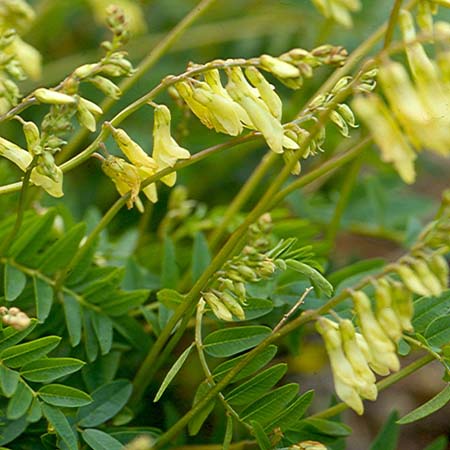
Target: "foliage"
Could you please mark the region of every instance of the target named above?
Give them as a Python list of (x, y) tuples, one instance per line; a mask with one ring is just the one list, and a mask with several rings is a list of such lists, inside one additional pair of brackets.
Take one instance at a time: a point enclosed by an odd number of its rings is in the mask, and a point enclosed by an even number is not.
[[(242, 17), (243, 2), (200, 1), (188, 12), (185, 1), (137, 2), (132, 0), (73, 2), (6, 0), (0, 4), (0, 179), (0, 446), (29, 449), (79, 449), (248, 448), (296, 450), (343, 449), (352, 431), (340, 414), (349, 407), (361, 416), (382, 391), (435, 360), (444, 368), (443, 387), (432, 398), (408, 413), (392, 411), (369, 448), (397, 448), (403, 425), (425, 418), (446, 406), (450, 399), (450, 300), (448, 258), (450, 247), (450, 191), (445, 189), (445, 169), (450, 151), (449, 26), (444, 20), (447, 0), (387, 1), (385, 25), (368, 37), (360, 35), (366, 21), (382, 11), (360, 0), (315, 0), (287, 6), (277, 2), (245, 2), (251, 13)], [(325, 410), (294, 373), (295, 361), (322, 367), (324, 353), (329, 358), (336, 396)], [(342, 237), (356, 235), (395, 247), (394, 257), (381, 248), (374, 255), (354, 247), (342, 248)], [(319, 37), (298, 36), (293, 18), (303, 18), (308, 33), (325, 19)], [(162, 58), (178, 48), (202, 63), (181, 64), (184, 58)], [(412, 183), (433, 188), (432, 199), (401, 183)], [(444, 449), (447, 439), (438, 436), (426, 448)], [(209, 9), (210, 23), (192, 24)], [(340, 27), (355, 28), (356, 35), (346, 38)], [(157, 44), (147, 30), (164, 32)], [(356, 49), (325, 43), (334, 39)], [(63, 48), (55, 48), (54, 42), (59, 32)], [(381, 161), (372, 149), (372, 142), (381, 150)], [(159, 18), (148, 25), (146, 16)], [(96, 50), (104, 31), (109, 33)]]

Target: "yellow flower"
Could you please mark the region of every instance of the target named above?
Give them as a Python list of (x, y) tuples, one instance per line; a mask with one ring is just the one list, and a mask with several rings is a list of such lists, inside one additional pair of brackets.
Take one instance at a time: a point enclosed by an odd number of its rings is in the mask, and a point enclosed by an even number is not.
[(136, 167), (122, 159), (111, 155), (102, 161), (102, 169), (113, 181), (120, 195), (124, 195), (130, 191), (130, 197), (127, 203), (128, 209), (132, 208), (135, 203), (139, 211), (143, 212), (143, 206), (138, 196), (140, 189), (140, 176)]
[[(156, 105), (154, 113), (153, 144), (153, 157), (159, 168), (173, 167), (178, 160), (191, 158), (189, 151), (183, 148), (172, 138), (170, 129), (171, 121), (171, 117), (170, 110), (164, 105)], [(166, 183), (169, 186), (174, 186), (176, 179), (176, 172), (174, 172), (169, 175), (162, 178), (162, 181)]]
[(283, 153), (284, 130), (281, 124), (270, 112), (266, 104), (258, 97), (259, 93), (255, 88), (251, 87), (245, 78), (243, 72), (239, 67), (229, 69), (229, 82), (227, 85), (227, 90), (232, 98), (243, 107), (257, 130), (261, 132), (272, 151), (276, 153)]
[(360, 327), (363, 335), (368, 345), (374, 361), (378, 364), (394, 371), (398, 370), (400, 366), (395, 350), (395, 346), (383, 330), (375, 317), (371, 308), (370, 300), (363, 291), (354, 291), (352, 296)]
[[(112, 134), (114, 139), (121, 150), (127, 157), (134, 166), (141, 181), (155, 174), (159, 167), (155, 160), (146, 153), (137, 143), (132, 140), (124, 130), (111, 127)], [(157, 193), (155, 184), (153, 183), (143, 189), (144, 193), (153, 204), (157, 201)]]
[[(54, 197), (59, 197), (63, 196), (62, 184), (63, 182), (63, 172), (54, 162), (53, 157), (49, 154), (44, 154), (39, 159), (38, 166), (31, 171), (30, 182), (37, 186), (41, 186), (47, 193)], [(24, 173), (33, 159), (32, 154), (13, 143), (5, 139), (0, 137), (0, 155), (6, 158), (18, 166)]]
[(387, 335), (396, 343), (402, 336), (402, 330), (400, 322), (392, 306), (392, 293), (390, 284), (386, 279), (382, 278), (376, 282), (375, 289), (376, 311), (376, 317), (379, 323)]
[(370, 131), (374, 140), (381, 150), (382, 158), (385, 162), (392, 162), (397, 171), (403, 180), (407, 183), (412, 183), (415, 179), (414, 161), (417, 156), (406, 140), (397, 124), (391, 116), (386, 106), (378, 96), (370, 94), (363, 96), (357, 96), (353, 101), (352, 105), (356, 111), (361, 117)]

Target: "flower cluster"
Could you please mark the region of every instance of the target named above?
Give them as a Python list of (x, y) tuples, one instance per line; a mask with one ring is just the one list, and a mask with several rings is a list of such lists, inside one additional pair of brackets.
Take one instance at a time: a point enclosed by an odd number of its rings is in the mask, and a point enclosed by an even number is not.
[(348, 28), (351, 28), (353, 24), (351, 13), (359, 11), (361, 9), (361, 5), (360, 0), (311, 0), (318, 9), (327, 19), (331, 19), (340, 24)]
[(440, 155), (448, 155), (450, 146), (450, 115), (448, 114), (450, 77), (449, 57), (450, 47), (443, 42), (450, 37), (450, 26), (445, 23), (437, 23), (434, 28), (438, 44), (436, 61), (432, 61), (417, 38), (412, 15), (406, 10), (400, 12), (400, 25), (412, 79), (403, 65), (388, 58), (384, 59), (379, 69), (378, 79), (388, 104), (378, 95), (372, 94), (356, 97), (353, 103), (354, 108), (370, 130), (374, 140), (381, 150), (383, 160), (392, 163), (403, 180), (407, 183), (412, 183), (415, 179), (414, 163), (417, 151), (425, 148)]
[[(134, 204), (143, 212), (143, 207), (138, 195), (141, 188), (141, 182), (155, 173), (168, 167), (173, 167), (178, 160), (190, 158), (189, 151), (179, 146), (171, 135), (171, 114), (167, 106), (153, 104), (154, 108), (153, 143), (152, 158), (122, 129), (116, 129), (111, 124), (107, 124), (110, 128), (115, 142), (131, 163), (127, 163), (124, 159), (110, 155), (102, 161), (102, 169), (114, 182), (118, 191), (122, 195), (131, 192), (130, 198), (127, 205), (130, 209)], [(155, 182), (143, 188), (143, 192), (150, 201), (154, 203), (158, 200)], [(163, 177), (162, 181), (169, 186), (173, 186), (176, 181), (176, 171)]]
[(376, 400), (377, 394), (374, 373), (385, 376), (401, 367), (396, 353), (396, 347), (404, 331), (413, 332), (412, 320), (414, 312), (413, 301), (413, 293), (424, 296), (439, 295), (448, 287), (448, 266), (444, 257), (436, 252), (423, 252), (418, 255), (406, 257), (394, 265), (394, 271), (399, 277), (399, 281), (386, 276), (372, 282), (375, 294), (374, 309), (369, 298), (363, 290), (350, 291), (360, 332), (356, 332), (351, 320), (341, 318), (338, 323), (322, 317), (317, 320), (317, 329), (323, 337), (332, 368), (336, 392), (339, 397), (360, 415), (364, 412), (362, 399)]
[(15, 307), (8, 308), (4, 306), (0, 306), (0, 315), (3, 325), (10, 326), (20, 331), (26, 329), (31, 324), (31, 320), (26, 313), (22, 312), (19, 308)]
[[(126, 21), (122, 11), (115, 7), (110, 7), (108, 11), (108, 24), (113, 34), (113, 39), (102, 44), (106, 52), (105, 56), (97, 63), (83, 65), (79, 67), (54, 89), (38, 88), (28, 97), (42, 104), (50, 105), (50, 110), (43, 119), (40, 128), (34, 122), (26, 122), (18, 116), (14, 117), (22, 123), (27, 145), (26, 150), (5, 139), (0, 139), (0, 155), (8, 159), (19, 167), (22, 171), (26, 171), (30, 164), (35, 159), (30, 178), (31, 183), (42, 188), (52, 196), (60, 198), (63, 194), (63, 174), (61, 168), (55, 164), (55, 156), (66, 143), (63, 138), (66, 133), (72, 129), (72, 118), (75, 114), (79, 123), (93, 133), (96, 129), (97, 118), (104, 113), (101, 108), (96, 104), (78, 94), (80, 82), (89, 82), (109, 97), (118, 98), (121, 94), (120, 89), (108, 77), (127, 76), (131, 74), (133, 70), (130, 62), (126, 58), (126, 54), (119, 49), (127, 41)], [(22, 2), (5, 2), (16, 5), (18, 9)], [(6, 6), (0, 4), (0, 14)]]
[(23, 0), (5, 0), (0, 3), (0, 114), (6, 113), (11, 107), (15, 106), (20, 98), (20, 93), (16, 81), (25, 79), (27, 76), (33, 79), (39, 79), (41, 75), (41, 55), (36, 49), (21, 39), (19, 34), (27, 30), (30, 25), (33, 21), (35, 16), (33, 9)]
[(269, 251), (270, 243), (267, 237), (272, 227), (270, 214), (263, 214), (258, 221), (249, 228), (249, 240), (240, 254), (233, 257), (221, 270), (216, 273), (215, 281), (210, 286), (208, 290), (203, 291), (202, 296), (215, 315), (221, 320), (232, 321), (234, 316), (240, 320), (245, 320), (245, 313), (243, 308), (246, 304), (247, 296), (245, 283), (253, 283), (272, 276), (277, 267), (286, 267), (283, 260), (273, 256), (271, 251)]
[[(242, 60), (213, 61), (206, 66), (202, 77), (186, 77), (174, 84), (177, 94), (182, 98), (193, 114), (197, 116), (205, 126), (218, 132), (234, 136), (241, 134), (244, 128), (255, 130), (261, 133), (272, 151), (281, 154), (286, 150), (297, 149), (305, 137), (292, 129), (288, 132), (282, 125), (282, 103), (273, 85), (268, 82), (261, 71), (268, 72), (289, 88), (296, 89), (302, 87), (305, 78), (311, 78), (314, 68), (326, 64), (341, 65), (348, 54), (340, 47), (324, 45), (309, 52), (298, 48), (276, 57), (266, 54), (248, 61)], [(224, 87), (220, 73), (216, 66), (224, 66), (228, 81)], [(199, 66), (191, 65), (190, 69), (195, 71)]]

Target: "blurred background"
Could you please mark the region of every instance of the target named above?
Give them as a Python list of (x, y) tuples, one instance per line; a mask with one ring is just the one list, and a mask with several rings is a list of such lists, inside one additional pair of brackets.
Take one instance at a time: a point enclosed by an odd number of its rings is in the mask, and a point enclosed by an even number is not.
[[(324, 257), (332, 255), (326, 273), (332, 273), (349, 264), (368, 259), (372, 261), (371, 270), (400, 255), (416, 237), (424, 223), (432, 218), (438, 207), (441, 191), (448, 186), (449, 162), (429, 154), (420, 157), (417, 164), (418, 180), (413, 186), (405, 186), (391, 168), (379, 161), (377, 149), (369, 147), (364, 155), (359, 176), (342, 219), (341, 228), (333, 245), (324, 249), (319, 238), (326, 232), (342, 187), (348, 174), (345, 168), (326, 179), (321, 179), (301, 192), (294, 192), (280, 209), (274, 212), (276, 234), (280, 236), (295, 235), (303, 244), (312, 243), (318, 255)], [(220, 0), (178, 40), (167, 54), (106, 114), (108, 118), (156, 85), (165, 75), (182, 73), (189, 62), (203, 63), (216, 58), (251, 57), (266, 53), (277, 55), (297, 46), (309, 49), (324, 43), (344, 46), (350, 53), (388, 17), (392, 0), (365, 0), (361, 11), (354, 15), (354, 29), (347, 30), (322, 17), (309, 0)], [(30, 2), (38, 13), (35, 22), (23, 38), (43, 54), (43, 79), (21, 82), (21, 91), (25, 94), (38, 86), (54, 86), (77, 66), (97, 60), (102, 55), (98, 45), (110, 36), (102, 21), (102, 12), (109, 0), (35, 0)], [(177, 232), (172, 236), (178, 243), (183, 267), (183, 246), (197, 228), (208, 231), (266, 152), (265, 145), (252, 143), (215, 155), (178, 172), (178, 185), (185, 186), (188, 198), (193, 200), (192, 217), (183, 224), (171, 224)], [(153, 207), (146, 203), (147, 212), (142, 217), (138, 212), (123, 210), (111, 225), (103, 247), (110, 261), (130, 261), (149, 276), (143, 282), (151, 288), (153, 281), (151, 274), (157, 260), (162, 219), (167, 215), (169, 190), (160, 186), (160, 202)], [(380, 395), (380, 400), (367, 406), (367, 412), (361, 419), (352, 413), (345, 413), (344, 418), (354, 431), (347, 444), (349, 450), (367, 449), (394, 406), (402, 416), (440, 391), (442, 372), (438, 365), (431, 365)], [(65, 176), (65, 196), (63, 201), (34, 194), (41, 207), (55, 205), (75, 221), (86, 219), (92, 223), (116, 200), (117, 194), (112, 183), (101, 171), (97, 160), (92, 159)], [(194, 7), (198, 0), (149, 0), (133, 2), (131, 21), (134, 32), (127, 48), (131, 60), (136, 64), (149, 53), (158, 40)], [(304, 340), (301, 348), (297, 348), (299, 336), (294, 336), (285, 346), (285, 355), (289, 354), (289, 379), (299, 381), (302, 391), (311, 388), (317, 389), (315, 411), (325, 408), (333, 389), (325, 355), (314, 338)], [(421, 450), (436, 437), (450, 433), (450, 406), (428, 418), (401, 429), (398, 450)], [(165, 93), (155, 100), (169, 103), (174, 114), (175, 138), (193, 153), (227, 139), (206, 129), (194, 118), (178, 112), (171, 99)], [(331, 68), (322, 68), (300, 91), (292, 92), (277, 84), (284, 103), (284, 121), (291, 120), (331, 72)], [(143, 108), (123, 123), (123, 128), (147, 150), (151, 149), (151, 110)], [(324, 153), (301, 164), (305, 173), (348, 143), (332, 127), (328, 130)], [(0, 134), (20, 144), (24, 141), (19, 122), (11, 121), (0, 126)], [(0, 159), (0, 179), (2, 185), (19, 180), (20, 174), (6, 161)], [(7, 216), (16, 203), (17, 194), (0, 196), (0, 218)], [(85, 87), (82, 95), (98, 103), (102, 100), (97, 91)], [(25, 119), (39, 120), (40, 108), (31, 108), (24, 115)], [(190, 392), (181, 392), (179, 387), (177, 400), (181, 406), (188, 402)], [(264, 191), (270, 177), (270, 172), (247, 207)], [(110, 153), (119, 153), (111, 139), (105, 143)], [(92, 133), (77, 150), (82, 151), (92, 138)], [(362, 131), (354, 130), (351, 139), (356, 139)], [(151, 235), (141, 230), (157, 232)], [(199, 381), (191, 375), (192, 383)]]

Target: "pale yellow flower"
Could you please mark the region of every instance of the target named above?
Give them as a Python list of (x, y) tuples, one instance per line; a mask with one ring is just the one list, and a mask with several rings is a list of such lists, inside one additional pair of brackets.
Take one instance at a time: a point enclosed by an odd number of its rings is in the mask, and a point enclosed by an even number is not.
[[(182, 148), (171, 136), (171, 117), (170, 110), (164, 105), (156, 105), (154, 112), (153, 145), (153, 151), (152, 155), (159, 169), (169, 167), (173, 167), (178, 160), (190, 158), (190, 152), (186, 149)], [(161, 179), (169, 186), (174, 186), (176, 179), (176, 171)]]

